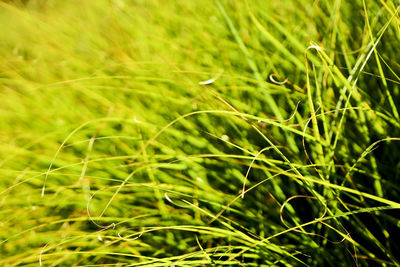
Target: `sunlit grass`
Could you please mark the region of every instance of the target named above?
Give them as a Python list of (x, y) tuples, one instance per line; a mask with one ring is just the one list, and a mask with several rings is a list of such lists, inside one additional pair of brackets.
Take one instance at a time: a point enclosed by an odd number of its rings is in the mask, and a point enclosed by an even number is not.
[(400, 123), (399, 118), (399, 11), (395, 1), (326, 1), (261, 1), (251, 0), (229, 1), (161, 1), (153, 0), (45, 1), (0, 1), (0, 208), (0, 265), (87, 266), (224, 266), (329, 266), (400, 265), (400, 249), (396, 241), (399, 236)]

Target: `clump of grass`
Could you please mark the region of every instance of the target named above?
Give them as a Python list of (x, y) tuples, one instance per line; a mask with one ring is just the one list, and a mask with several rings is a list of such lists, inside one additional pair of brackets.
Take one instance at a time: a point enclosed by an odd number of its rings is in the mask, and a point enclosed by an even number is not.
[(0, 145), (1, 201), (0, 266), (33, 265), (97, 266), (101, 265), (158, 266), (205, 266), (209, 265), (270, 266), (312, 265), (317, 266), (356, 265), (400, 265), (400, 249), (396, 242), (399, 232), (399, 208), (400, 150), (398, 33), (399, 9), (394, 1), (295, 1), (163, 1), (44, 1), (0, 2), (0, 80)]

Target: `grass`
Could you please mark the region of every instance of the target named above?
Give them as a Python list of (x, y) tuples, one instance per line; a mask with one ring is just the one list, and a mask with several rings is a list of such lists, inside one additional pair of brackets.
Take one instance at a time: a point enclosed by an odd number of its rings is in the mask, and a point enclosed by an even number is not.
[(239, 0), (191, 1), (122, 0), (74, 1), (29, 0), (0, 2), (0, 202), (0, 266), (223, 266), (400, 266), (399, 228), (400, 158), (399, 83), (399, 7), (394, 0), (274, 1)]

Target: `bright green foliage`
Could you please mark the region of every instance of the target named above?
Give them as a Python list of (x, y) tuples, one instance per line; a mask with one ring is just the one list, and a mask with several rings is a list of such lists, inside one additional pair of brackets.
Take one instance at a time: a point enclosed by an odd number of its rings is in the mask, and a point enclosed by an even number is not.
[(69, 0), (0, 1), (0, 266), (30, 265), (57, 266), (336, 266), (400, 266), (400, 218), (398, 210), (400, 206), (400, 91), (400, 22), (398, 0), (284, 0), (278, 1), (234, 0), (197, 1), (187, 0)]

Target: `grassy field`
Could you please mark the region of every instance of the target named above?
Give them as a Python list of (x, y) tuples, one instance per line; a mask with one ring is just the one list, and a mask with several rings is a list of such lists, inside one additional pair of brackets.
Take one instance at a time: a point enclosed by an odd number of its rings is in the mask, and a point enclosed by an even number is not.
[(400, 206), (400, 22), (398, 0), (282, 0), (272, 1), (250, 0), (95, 0), (31, 0), (27, 1), (0, 1), (0, 266), (363, 266), (400, 266)]

